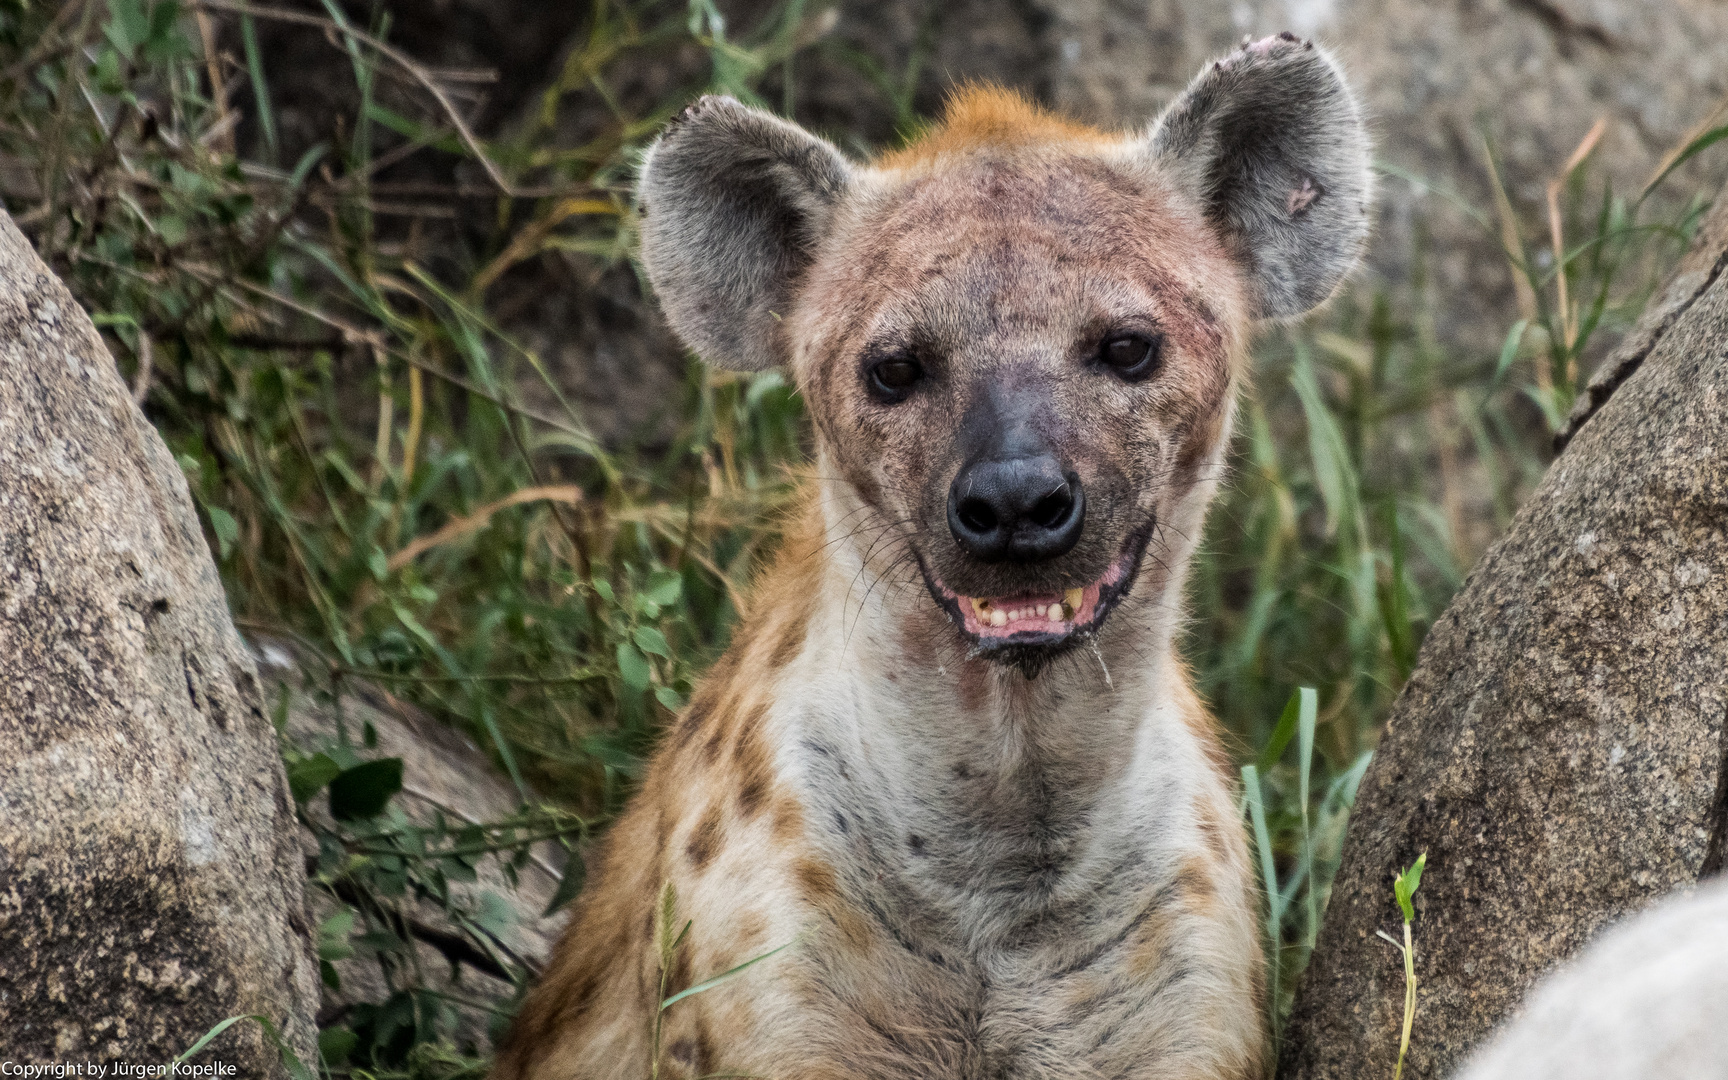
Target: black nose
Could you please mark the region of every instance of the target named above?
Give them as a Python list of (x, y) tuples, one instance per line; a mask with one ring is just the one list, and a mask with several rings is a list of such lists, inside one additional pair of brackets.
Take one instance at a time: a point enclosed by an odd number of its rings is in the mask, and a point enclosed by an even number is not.
[(1086, 502), (1078, 475), (1064, 472), (1054, 457), (1042, 455), (973, 462), (962, 469), (951, 487), (948, 503), (948, 519), (952, 534), (963, 549), (984, 562), (1036, 562), (1058, 557), (1073, 548), (1082, 530)]

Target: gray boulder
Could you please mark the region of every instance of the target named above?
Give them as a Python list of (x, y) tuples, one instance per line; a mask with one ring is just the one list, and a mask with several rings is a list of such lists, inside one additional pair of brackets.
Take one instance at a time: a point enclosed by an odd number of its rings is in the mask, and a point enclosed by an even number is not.
[(1397, 870), (1427, 852), (1427, 870), (1416, 902), (1419, 1003), (1407, 1077), (1445, 1077), (1512, 1012), (1531, 986), (1611, 922), (1723, 869), (1728, 829), (1728, 501), (1728, 219), (1728, 200), (1721, 200), (1687, 264), (1628, 342), (1640, 346), (1618, 363), (1622, 378), (1578, 424), (1566, 450), (1430, 632), (1359, 791), (1329, 909), (1284, 1039), (1279, 1075), (1294, 1080), (1390, 1075), (1396, 1058), (1404, 992), (1400, 960), (1374, 933), (1399, 929), (1390, 884)]
[[(16, 1063), (124, 1059), (165, 1064), (225, 1018), (251, 1013), (269, 1017), (302, 1061), (315, 1062), (312, 1017), (318, 994), (293, 807), (251, 656), (235, 630), (180, 467), (129, 396), (91, 321), (7, 217), (0, 213), (0, 674), (0, 1048)], [(200, 1059), (234, 1065), (242, 1076), (283, 1076), (281, 1059), (259, 1024), (232, 1026)]]

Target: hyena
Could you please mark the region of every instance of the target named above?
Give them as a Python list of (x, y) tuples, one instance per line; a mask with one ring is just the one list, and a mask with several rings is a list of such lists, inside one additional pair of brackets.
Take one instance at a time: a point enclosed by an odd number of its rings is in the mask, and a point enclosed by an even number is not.
[[(1250, 44), (1208, 66), (1146, 132), (1112, 135), (1064, 120), (998, 88), (964, 88), (925, 135), (864, 165), (791, 123), (722, 97), (703, 98), (674, 119), (646, 156), (639, 185), (643, 263), (672, 327), (708, 362), (735, 370), (787, 366), (815, 423), (815, 465), (803, 503), (734, 640), (656, 752), (542, 981), (526, 1000), (494, 1075), (502, 1080), (633, 1080), (649, 1076), (659, 998), (791, 941), (792, 948), (664, 1012), (658, 1076), (749, 1075), (779, 1079), (1252, 1078), (1263, 1070), (1264, 986), (1254, 883), (1225, 756), (1176, 650), (1184, 573), (1223, 465), (1253, 322), (1294, 316), (1323, 301), (1355, 262), (1367, 232), (1368, 146), (1358, 108), (1335, 63), (1314, 44), (1284, 35)], [(690, 932), (663, 974), (653, 914), (668, 882)]]

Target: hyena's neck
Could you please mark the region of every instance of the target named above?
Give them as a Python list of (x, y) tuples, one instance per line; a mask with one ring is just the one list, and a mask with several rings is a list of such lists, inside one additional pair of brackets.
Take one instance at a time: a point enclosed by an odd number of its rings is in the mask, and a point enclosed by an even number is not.
[(803, 546), (816, 563), (799, 588), (808, 607), (801, 643), (776, 680), (774, 694), (779, 763), (802, 790), (810, 824), (865, 875), (881, 872), (914, 883), (917, 892), (963, 904), (982, 894), (1011, 895), (1031, 905), (1089, 878), (1102, 879), (1143, 846), (1143, 831), (1165, 802), (1188, 798), (1183, 768), (1206, 770), (1206, 749), (1194, 736), (1197, 705), (1172, 646), (1176, 580), (1143, 581), (1150, 595), (1135, 595), (1114, 614), (1098, 639), (1071, 650), (1031, 679), (1019, 670), (971, 655), (944, 613), (931, 599), (915, 561), (878, 551), (830, 505), (817, 541)]

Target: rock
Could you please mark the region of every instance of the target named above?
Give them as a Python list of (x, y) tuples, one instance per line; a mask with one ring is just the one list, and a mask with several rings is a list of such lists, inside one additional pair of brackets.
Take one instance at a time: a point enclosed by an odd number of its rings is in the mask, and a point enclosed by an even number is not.
[(1467, 1080), (1718, 1080), (1728, 1059), (1728, 881), (1715, 881), (1612, 928), (1534, 989), (1515, 1017), (1458, 1077)]
[(1374, 934), (1399, 928), (1389, 882), (1399, 868), (1428, 853), (1415, 928), (1420, 996), (1407, 1077), (1445, 1077), (1514, 1009), (1531, 985), (1608, 923), (1722, 869), (1728, 825), (1728, 492), (1728, 207), (1725, 199), (1669, 291), (1691, 292), (1688, 300), (1658, 305), (1628, 340), (1649, 339), (1641, 360), (1580, 427), (1547, 476), (1430, 632), (1360, 789), (1327, 915), (1286, 1032), (1278, 1076), (1290, 1080), (1390, 1075), (1396, 1057), (1403, 991), (1399, 957)]
[[(90, 320), (6, 216), (0, 214), (0, 673), (0, 1045), (13, 1063), (124, 1059), (165, 1064), (228, 1016), (258, 1013), (271, 1018), (303, 1061), (315, 1061), (312, 1019), (318, 992), (293, 808), (252, 660), (234, 627), (181, 470), (128, 393)], [(234, 1065), (242, 1076), (285, 1076), (279, 1055), (257, 1024), (229, 1028), (199, 1059)]]
[(1638, 367), (1661, 338), (1721, 272), (1728, 257), (1728, 200), (1719, 199), (1699, 228), (1691, 246), (1650, 301), (1635, 328), (1595, 370), (1555, 439), (1555, 453), (1563, 450), (1578, 430)]

